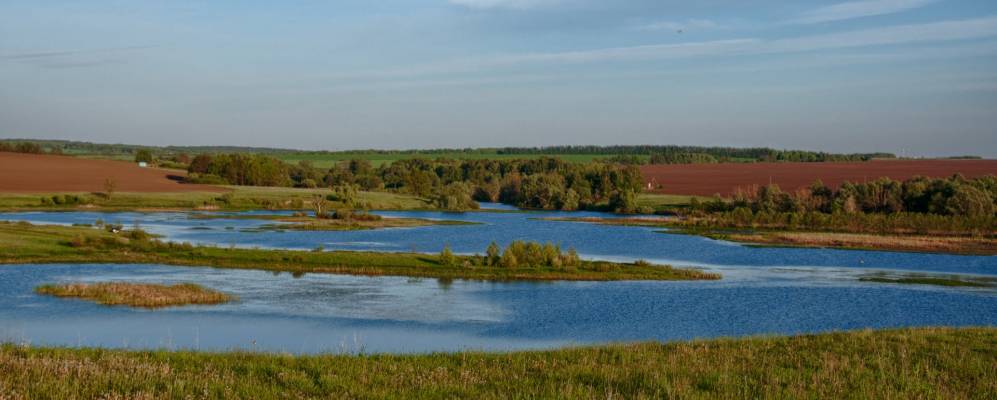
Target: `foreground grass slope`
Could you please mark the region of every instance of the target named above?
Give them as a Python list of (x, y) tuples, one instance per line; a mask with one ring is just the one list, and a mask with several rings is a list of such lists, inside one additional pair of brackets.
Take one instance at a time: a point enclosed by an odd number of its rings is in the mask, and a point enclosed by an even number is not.
[(997, 328), (927, 328), (907, 330), (865, 331), (792, 337), (729, 339), (662, 344), (654, 343), (502, 354), (472, 353), (419, 355), (301, 356), (236, 353), (208, 353), (153, 351), (132, 352), (115, 350), (38, 348), (5, 345), (0, 348), (0, 392), (12, 398), (384, 398), (644, 398), (912, 398), (991, 399), (997, 397)]
[(114, 234), (103, 230), (85, 227), (43, 226), (20, 223), (0, 222), (0, 264), (73, 263), (136, 263), (180, 265), (296, 272), (332, 273), (371, 276), (391, 275), (396, 276), (493, 280), (570, 280), (593, 281), (616, 280), (705, 280), (720, 279), (719, 275), (692, 269), (683, 269), (643, 264), (627, 264), (584, 261), (576, 268), (525, 267), (509, 268), (478, 265), (475, 257), (456, 257), (450, 265), (443, 263), (437, 255), (402, 253), (291, 251), (202, 247), (172, 243), (165, 243), (128, 233)]

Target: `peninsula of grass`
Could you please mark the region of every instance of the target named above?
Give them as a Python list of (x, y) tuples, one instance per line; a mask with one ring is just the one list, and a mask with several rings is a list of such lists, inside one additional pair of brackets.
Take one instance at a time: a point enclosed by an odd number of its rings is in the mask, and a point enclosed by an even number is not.
[(756, 246), (776, 247), (827, 248), (857, 250), (939, 253), (971, 255), (997, 255), (997, 237), (978, 237), (962, 235), (885, 234), (837, 232), (817, 232), (770, 229), (734, 229), (722, 227), (693, 226), (676, 217), (620, 218), (566, 218), (544, 218), (553, 221), (593, 223), (607, 225), (668, 228), (667, 233), (675, 233), (695, 235)]
[[(317, 196), (325, 196), (332, 193), (329, 189), (235, 186), (223, 186), (224, 192), (116, 193), (109, 197), (101, 193), (68, 193), (64, 192), (29, 194), (0, 193), (0, 211), (71, 211), (78, 210), (101, 211), (155, 211), (174, 210), (241, 211), (267, 209), (276, 210), (300, 210), (311, 209), (310, 202)], [(429, 200), (413, 196), (386, 192), (366, 192), (360, 191), (356, 201), (376, 210), (432, 210), (436, 208)], [(330, 201), (328, 207), (337, 208), (349, 206), (340, 202)]]
[(509, 353), (464, 352), (451, 354), (404, 355), (334, 355), (296, 356), (280, 354), (102, 350), (97, 349), (40, 348), (6, 344), (0, 348), (0, 389), (11, 398), (243, 398), (266, 399), (299, 398), (456, 398), (481, 399), (532, 398), (605, 398), (638, 399), (689, 398), (925, 399), (930, 398), (985, 399), (997, 397), (997, 328), (921, 328), (915, 329), (852, 332), (783, 337), (702, 340), (662, 344), (648, 343)]
[(621, 280), (717, 280), (721, 275), (697, 270), (654, 265), (642, 262), (630, 264), (580, 260), (560, 267), (529, 265), (522, 261), (511, 267), (485, 262), (486, 257), (439, 254), (355, 252), (341, 251), (303, 251), (224, 248), (157, 241), (139, 230), (115, 233), (89, 227), (40, 225), (0, 222), (0, 264), (87, 263), (120, 263), (157, 264), (312, 273), (325, 273), (370, 276), (399, 276), (503, 281), (520, 280), (616, 281)]
[(36, 288), (35, 293), (66, 298), (75, 298), (93, 301), (99, 304), (111, 306), (127, 306), (153, 309), (173, 306), (194, 305), (209, 305), (225, 303), (234, 300), (229, 295), (190, 283), (168, 285), (116, 282), (106, 283), (75, 283), (55, 285), (43, 285)]
[(885, 283), (892, 284), (923, 285), (928, 285), (950, 287), (966, 287), (985, 288), (997, 286), (995, 284), (982, 281), (965, 280), (959, 279), (921, 276), (899, 277), (875, 276), (862, 277), (858, 280), (865, 282)]
[(373, 230), (373, 229), (421, 227), (443, 225), (479, 225), (474, 222), (447, 220), (440, 220), (416, 218), (385, 218), (372, 214), (360, 214), (353, 218), (316, 218), (313, 214), (297, 213), (293, 215), (256, 214), (248, 215), (202, 214), (191, 215), (191, 219), (230, 219), (253, 220), (266, 220), (284, 223), (265, 225), (259, 229), (268, 230), (330, 231)]

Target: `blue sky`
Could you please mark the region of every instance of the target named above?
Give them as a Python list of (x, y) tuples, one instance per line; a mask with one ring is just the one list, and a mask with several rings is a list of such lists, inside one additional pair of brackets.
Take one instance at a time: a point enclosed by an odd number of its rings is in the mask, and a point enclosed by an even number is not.
[(974, 154), (997, 158), (997, 1), (924, 0), (794, 1), (551, 0), (265, 1), (38, 1), (4, 0), (0, 2), (0, 137), (56, 138), (123, 143), (272, 146), (317, 149), (469, 147), (574, 144), (674, 144), (760, 146), (838, 151), (888, 151), (913, 155)]

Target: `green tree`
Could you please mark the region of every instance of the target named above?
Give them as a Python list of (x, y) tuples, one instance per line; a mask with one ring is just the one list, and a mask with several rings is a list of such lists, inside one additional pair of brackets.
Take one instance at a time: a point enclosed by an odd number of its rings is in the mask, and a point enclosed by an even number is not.
[(440, 254), (439, 259), (441, 265), (449, 267), (453, 267), (457, 265), (457, 260), (455, 256), (448, 245), (445, 245), (443, 249)]
[(135, 162), (140, 162), (151, 163), (153, 160), (153, 155), (151, 151), (147, 149), (140, 149), (136, 151), (135, 158)]
[(486, 257), (485, 261), (486, 265), (491, 266), (498, 266), (501, 257), (500, 249), (496, 242), (491, 242), (486, 251)]

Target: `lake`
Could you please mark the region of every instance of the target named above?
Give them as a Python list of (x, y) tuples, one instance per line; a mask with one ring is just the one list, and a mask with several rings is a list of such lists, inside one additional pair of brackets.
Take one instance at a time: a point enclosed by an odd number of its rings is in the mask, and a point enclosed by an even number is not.
[[(564, 216), (604, 216), (596, 213), (514, 212), (443, 213), (437, 212), (377, 212), (387, 217), (411, 217), (471, 221), (479, 225), (443, 226), (368, 231), (312, 232), (258, 229), (273, 222), (241, 219), (193, 219), (190, 213), (33, 212), (0, 214), (0, 219), (62, 224), (91, 223), (98, 219), (142, 228), (171, 240), (222, 246), (274, 248), (438, 252), (445, 244), (462, 253), (481, 253), (492, 239), (502, 245), (514, 240), (550, 241), (575, 248), (586, 258), (626, 261), (643, 259), (680, 266), (698, 266), (724, 274), (722, 281), (686, 282), (586, 282), (510, 283), (310, 274), (302, 276), (255, 271), (140, 265), (57, 265), (0, 267), (0, 339), (43, 345), (92, 346), (135, 348), (239, 349), (301, 353), (338, 352), (408, 352), (530, 349), (624, 341), (667, 340), (765, 334), (790, 334), (848, 329), (948, 325), (997, 325), (997, 290), (859, 282), (858, 277), (875, 272), (997, 277), (997, 257), (812, 249), (755, 248), (693, 236), (659, 233), (657, 229), (546, 221), (537, 218)], [(196, 282), (240, 297), (231, 304), (145, 311), (35, 295), (31, 290), (39, 284), (76, 281)]]

